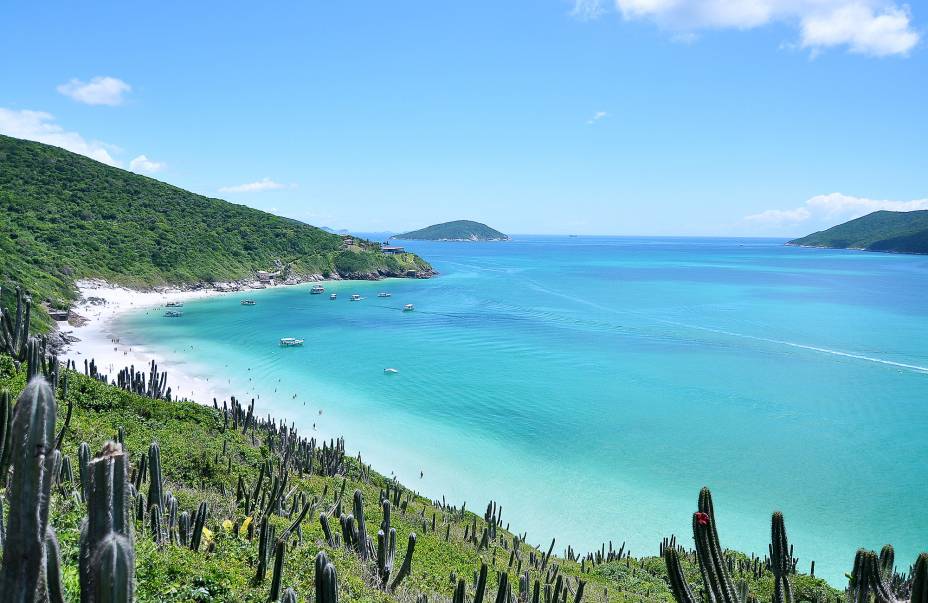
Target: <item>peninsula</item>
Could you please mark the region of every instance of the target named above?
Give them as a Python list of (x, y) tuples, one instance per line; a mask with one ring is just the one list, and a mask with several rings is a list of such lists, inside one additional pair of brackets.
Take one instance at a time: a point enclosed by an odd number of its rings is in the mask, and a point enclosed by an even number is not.
[(887, 211), (878, 211), (819, 232), (787, 242), (787, 245), (797, 246), (919, 254), (928, 254), (928, 210), (903, 212)]

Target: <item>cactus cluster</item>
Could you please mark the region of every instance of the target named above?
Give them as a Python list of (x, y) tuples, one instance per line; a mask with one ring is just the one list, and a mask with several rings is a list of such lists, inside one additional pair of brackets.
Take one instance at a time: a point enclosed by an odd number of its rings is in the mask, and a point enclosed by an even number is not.
[[(852, 603), (928, 603), (928, 553), (921, 553), (907, 576), (896, 573), (894, 569), (894, 551), (888, 544), (879, 554), (862, 549), (857, 552), (847, 591), (848, 600)], [(696, 547), (695, 556), (702, 578), (702, 590), (707, 601), (719, 603), (747, 603), (756, 601), (754, 595), (748, 591), (746, 582), (735, 583), (732, 579), (733, 565), (726, 557), (719, 542), (711, 493), (704, 487), (698, 497), (698, 509), (693, 516), (693, 534)], [(765, 567), (773, 576), (772, 603), (794, 603), (795, 597), (789, 575), (795, 574), (797, 561), (788, 542), (783, 514), (774, 512), (771, 521), (771, 542)], [(672, 539), (665, 539), (661, 547), (667, 570), (669, 586), (678, 603), (696, 603), (698, 599), (691, 585), (687, 583), (681, 564), (681, 558), (688, 553)], [(760, 576), (755, 559), (754, 570), (756, 576)]]
[(19, 363), (26, 361), (29, 337), (31, 306), (31, 297), (20, 287), (15, 287), (16, 307), (15, 316), (0, 305), (0, 352), (10, 356)]
[[(159, 372), (157, 363), (152, 359), (147, 376), (144, 371), (137, 371), (133, 365), (120, 370), (115, 381), (115, 385), (127, 391), (150, 398), (171, 401), (172, 397), (171, 388), (167, 386), (167, 372)], [(85, 364), (85, 371), (89, 376), (98, 375), (95, 365), (89, 366)]]

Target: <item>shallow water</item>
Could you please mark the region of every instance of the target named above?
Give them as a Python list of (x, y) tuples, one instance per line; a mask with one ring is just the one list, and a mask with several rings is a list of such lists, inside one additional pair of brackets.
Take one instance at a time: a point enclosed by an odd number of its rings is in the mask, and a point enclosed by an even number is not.
[[(803, 571), (814, 558), (818, 574), (840, 585), (858, 547), (894, 543), (902, 567), (928, 546), (928, 524), (923, 513), (928, 487), (928, 257), (790, 248), (771, 240), (520, 237), (510, 243), (409, 243), (443, 273), (438, 279), (326, 284), (326, 295), (310, 296), (307, 285), (249, 293), (259, 304), (245, 308), (234, 295), (186, 303), (183, 319), (163, 319), (157, 311), (121, 317), (118, 332), (164, 356), (183, 357), (188, 374), (206, 376), (246, 398), (261, 395), (257, 406), (325, 436), (345, 434), (347, 447), (425, 494), (481, 511), (491, 497), (503, 506), (503, 519), (538, 545), (558, 538), (557, 548), (596, 549), (602, 541), (626, 542), (633, 554), (656, 554), (660, 538), (675, 533), (686, 542), (699, 487), (712, 487), (724, 546), (766, 554), (771, 510), (782, 510)], [(306, 338), (304, 348), (281, 349), (276, 342), (287, 335)], [(367, 297), (360, 303), (347, 300), (354, 291)], [(415, 303), (415, 312), (401, 312), (404, 303)]]

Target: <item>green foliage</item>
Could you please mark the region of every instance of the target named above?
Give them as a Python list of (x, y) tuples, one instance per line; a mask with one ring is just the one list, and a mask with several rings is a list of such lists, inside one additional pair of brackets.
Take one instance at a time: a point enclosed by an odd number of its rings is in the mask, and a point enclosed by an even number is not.
[(396, 239), (419, 240), (479, 240), (483, 241), (490, 240), (508, 240), (508, 236), (482, 223), (465, 220), (458, 220), (434, 225), (418, 230), (394, 236)]
[[(256, 270), (273, 270), (277, 259), (291, 264), (292, 275), (358, 272), (402, 276), (389, 259), (362, 240), (356, 250), (344, 252), (342, 238), (301, 222), (200, 195), (47, 145), (0, 135), (0, 284), (20, 283), (38, 300), (63, 309), (73, 300), (75, 278), (100, 277), (119, 284), (138, 287), (168, 284), (210, 282), (251, 277)], [(15, 305), (12, 289), (0, 288), (0, 305), (9, 308)], [(46, 329), (50, 323), (43, 308), (35, 306), (34, 323)], [(406, 262), (423, 271), (431, 266), (412, 254)], [(358, 271), (343, 266), (363, 267)]]
[(816, 233), (788, 242), (793, 245), (833, 248), (842, 248), (905, 253), (928, 254), (928, 210), (905, 212), (877, 211), (867, 215)]

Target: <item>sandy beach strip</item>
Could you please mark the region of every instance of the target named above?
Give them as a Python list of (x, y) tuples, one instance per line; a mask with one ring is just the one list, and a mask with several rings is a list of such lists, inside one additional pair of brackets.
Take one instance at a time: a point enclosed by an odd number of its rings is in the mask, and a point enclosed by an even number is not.
[(134, 365), (136, 370), (148, 372), (152, 359), (157, 362), (159, 370), (168, 372), (167, 384), (172, 390), (172, 397), (176, 399), (186, 398), (205, 404), (211, 404), (214, 397), (220, 400), (228, 399), (229, 392), (220, 386), (217, 380), (211, 383), (205, 379), (188, 373), (182, 361), (156, 356), (141, 342), (128, 340), (113, 327), (115, 318), (127, 312), (156, 308), (163, 309), (168, 302), (184, 302), (220, 295), (248, 296), (250, 291), (222, 292), (211, 289), (184, 290), (167, 288), (148, 291), (138, 291), (94, 279), (76, 282), (81, 298), (72, 311), (84, 319), (80, 326), (62, 325), (61, 331), (78, 339), (67, 346), (60, 357), (74, 362), (78, 371), (83, 373), (85, 360), (94, 359), (99, 372), (107, 375), (112, 382), (123, 368)]

